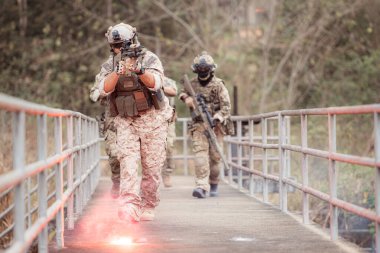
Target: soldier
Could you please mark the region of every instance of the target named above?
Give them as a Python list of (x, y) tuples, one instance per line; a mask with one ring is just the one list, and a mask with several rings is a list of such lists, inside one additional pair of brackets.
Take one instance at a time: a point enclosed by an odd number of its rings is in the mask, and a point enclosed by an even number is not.
[[(173, 160), (174, 150), (174, 141), (176, 137), (175, 126), (176, 113), (174, 113), (172, 122), (169, 123), (167, 142), (166, 153), (166, 161), (164, 166), (162, 170), (162, 177), (163, 183), (165, 187), (172, 187), (171, 179), (170, 176), (173, 171), (174, 171), (175, 167), (174, 158)], [(177, 86), (175, 81), (169, 78), (165, 77), (164, 90), (165, 96), (166, 94), (169, 98), (169, 103), (174, 109), (175, 107), (174, 98), (177, 94)]]
[[(108, 160), (111, 170), (111, 179), (113, 183), (111, 190), (111, 197), (116, 199), (119, 195), (120, 183), (120, 163), (117, 157), (117, 151), (118, 149), (116, 143), (116, 128), (114, 124), (114, 117), (110, 117), (110, 107), (109, 100), (105, 97), (100, 99), (101, 105), (105, 107), (105, 112), (97, 119), (99, 124), (100, 135), (104, 136), (105, 140), (106, 148), (106, 154), (109, 156)], [(92, 102), (98, 102), (100, 93), (99, 88), (99, 84), (100, 80), (105, 77), (101, 76), (107, 71), (103, 70), (95, 77), (95, 82), (93, 86), (90, 91), (90, 98)]]
[[(116, 141), (118, 149), (118, 158), (120, 162), (120, 190), (118, 215), (120, 219), (130, 222), (137, 222), (141, 220), (154, 220), (154, 208), (159, 204), (159, 195), (158, 190), (160, 179), (160, 171), (164, 164), (166, 156), (165, 151), (168, 123), (174, 113), (162, 91), (164, 77), (162, 64), (156, 55), (142, 47), (138, 40), (135, 28), (127, 24), (121, 23), (107, 29), (106, 37), (114, 54), (102, 65), (99, 82), (100, 97), (108, 97), (110, 105), (110, 116), (114, 118), (116, 130)], [(142, 176), (140, 185), (138, 181), (138, 166), (141, 158)]]
[[(231, 108), (229, 95), (223, 81), (215, 76), (214, 72), (217, 66), (214, 62), (213, 58), (206, 52), (201, 52), (203, 53), (195, 58), (192, 67), (193, 72), (197, 74), (197, 77), (193, 78), (190, 82), (195, 92), (203, 96), (207, 107), (213, 119), (217, 126), (213, 129), (217, 138), (218, 143), (222, 147), (223, 136), (227, 134), (232, 134), (233, 128), (230, 118), (230, 112)], [(221, 158), (213, 146), (211, 146), (204, 132), (204, 128), (201, 117), (193, 117), (189, 129), (193, 145), (193, 151), (195, 155), (195, 179), (196, 187), (193, 191), (192, 196), (199, 198), (205, 198), (208, 191), (211, 197), (217, 196), (219, 177), (222, 163)], [(189, 92), (184, 89), (178, 97), (192, 110), (195, 108), (194, 101)]]

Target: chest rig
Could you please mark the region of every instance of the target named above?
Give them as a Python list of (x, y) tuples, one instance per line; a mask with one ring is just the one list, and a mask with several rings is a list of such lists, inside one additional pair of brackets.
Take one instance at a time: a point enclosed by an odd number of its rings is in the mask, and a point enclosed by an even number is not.
[(202, 94), (201, 95), (209, 111), (212, 116), (221, 109), (220, 104), (219, 94), (218, 87), (215, 83), (211, 82), (206, 86), (204, 87), (199, 85), (196, 89), (198, 94)]
[(125, 76), (120, 76), (115, 88), (115, 90), (110, 96), (110, 113), (112, 118), (118, 115), (125, 117), (131, 117), (136, 116), (140, 113), (149, 109), (154, 105), (152, 100), (152, 96), (150, 92), (147, 87), (141, 84), (136, 74), (132, 73), (132, 74)]

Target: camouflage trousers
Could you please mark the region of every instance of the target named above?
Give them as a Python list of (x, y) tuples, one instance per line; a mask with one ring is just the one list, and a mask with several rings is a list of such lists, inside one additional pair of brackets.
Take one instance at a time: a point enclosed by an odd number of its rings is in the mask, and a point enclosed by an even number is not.
[[(195, 123), (190, 130), (192, 140), (193, 148), (193, 152), (195, 156), (195, 182), (196, 186), (205, 190), (208, 191), (210, 190), (210, 184), (218, 184), (219, 180), (219, 176), (222, 164), (221, 158), (215, 148), (210, 145), (208, 140), (204, 133), (205, 129), (201, 124)], [(223, 135), (220, 129), (217, 127), (215, 129), (215, 133), (218, 143), (223, 150)]]
[[(117, 128), (117, 144), (119, 149), (118, 156), (120, 163), (121, 170), (120, 177), (120, 190), (119, 203), (121, 208), (131, 216), (138, 219), (142, 209), (147, 208), (153, 208), (159, 204), (159, 194), (158, 189), (160, 181), (161, 168), (163, 167), (166, 156), (166, 142), (168, 125), (168, 121), (172, 114), (172, 111), (150, 109), (137, 117), (124, 118), (119, 116), (115, 117), (115, 124)], [(138, 171), (140, 159), (142, 170), (141, 184), (138, 179)]]
[(116, 141), (116, 133), (115, 129), (107, 129), (105, 134), (106, 152), (109, 157), (108, 161), (111, 169), (111, 180), (112, 180), (114, 184), (120, 184), (120, 163), (117, 156), (118, 154), (118, 147)]
[(163, 169), (162, 170), (162, 175), (169, 175), (174, 171), (175, 167), (175, 162), (173, 158), (174, 152), (174, 141), (176, 137), (175, 126), (175, 122), (170, 122), (172, 123), (169, 123), (167, 139), (166, 152), (166, 158)]

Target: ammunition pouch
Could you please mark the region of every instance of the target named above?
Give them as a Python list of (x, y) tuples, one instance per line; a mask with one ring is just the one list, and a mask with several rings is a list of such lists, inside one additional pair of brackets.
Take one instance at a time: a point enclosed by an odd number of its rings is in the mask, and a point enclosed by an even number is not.
[(142, 112), (146, 111), (154, 106), (156, 110), (157, 109), (161, 109), (165, 107), (165, 103), (163, 91), (160, 89), (154, 92), (150, 91), (147, 87), (140, 83), (140, 82), (135, 74), (130, 75), (132, 76), (125, 76), (120, 78), (115, 88), (115, 90), (110, 96), (110, 116), (115, 118), (118, 114), (122, 117), (133, 117), (138, 115)]
[(161, 109), (165, 107), (165, 103), (164, 96), (165, 96), (162, 90), (163, 89), (160, 89), (156, 91), (150, 91), (153, 104), (156, 110), (157, 109)]
[(117, 95), (115, 99), (115, 103), (118, 114), (119, 115), (123, 117), (131, 116), (135, 116), (139, 114), (138, 113), (135, 101), (132, 95), (120, 95), (117, 93), (116, 92)]

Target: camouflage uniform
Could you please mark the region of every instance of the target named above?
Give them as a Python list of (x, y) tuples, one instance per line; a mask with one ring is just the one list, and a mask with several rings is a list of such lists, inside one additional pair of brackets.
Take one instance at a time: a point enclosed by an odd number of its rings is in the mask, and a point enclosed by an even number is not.
[[(173, 158), (174, 152), (174, 142), (176, 137), (175, 122), (175, 115), (173, 121), (169, 123), (167, 140), (166, 153), (166, 160), (164, 166), (162, 170), (162, 174), (163, 178), (165, 177), (169, 177), (172, 172), (174, 171), (175, 167), (175, 163)], [(174, 80), (170, 79), (166, 77), (165, 79), (164, 86), (174, 88), (177, 92), (177, 86)], [(174, 97), (169, 97), (169, 102), (170, 106), (175, 107)]]
[[(168, 123), (172, 116), (173, 111), (168, 102), (168, 100), (164, 95), (165, 106), (161, 109), (150, 108), (136, 116), (130, 117), (116, 116), (114, 120), (116, 128), (116, 144), (118, 148), (118, 158), (120, 162), (121, 170), (120, 194), (119, 201), (120, 206), (119, 213), (126, 213), (136, 221), (138, 221), (143, 210), (146, 209), (152, 209), (159, 204), (159, 195), (158, 190), (160, 179), (160, 175), (166, 156), (165, 151)], [(155, 85), (162, 88), (163, 78), (163, 68), (161, 63), (157, 56), (149, 51), (145, 51), (142, 61), (145, 71), (153, 74), (155, 79)], [(112, 59), (103, 64), (102, 71), (107, 70), (103, 74), (104, 78), (100, 82), (100, 86), (101, 96), (104, 97), (112, 93), (105, 93), (104, 88), (104, 81), (106, 76), (111, 73), (109, 66), (113, 66)], [(142, 179), (140, 184), (138, 178), (138, 170), (140, 158), (142, 167)]]
[[(120, 163), (117, 157), (117, 153), (118, 149), (116, 143), (116, 128), (114, 124), (114, 117), (110, 116), (109, 100), (106, 96), (100, 99), (101, 106), (102, 105), (105, 107), (104, 120), (102, 116), (101, 120), (103, 125), (104, 126), (100, 126), (101, 135), (104, 135), (106, 146), (106, 154), (108, 155), (109, 159), (108, 159), (111, 170), (111, 179), (117, 187), (120, 183)], [(110, 56), (107, 62), (110, 62), (110, 64), (103, 64), (100, 72), (96, 75), (95, 82), (93, 86), (90, 91), (90, 97), (93, 102), (97, 101), (100, 93), (99, 86), (100, 81), (104, 79), (107, 74), (113, 71), (113, 56)]]
[[(193, 118), (192, 123), (189, 127), (190, 134), (192, 139), (193, 147), (193, 151), (195, 155), (195, 179), (196, 187), (204, 190), (208, 192), (210, 189), (210, 184), (218, 184), (219, 180), (219, 176), (222, 164), (221, 157), (212, 145), (210, 145), (208, 140), (204, 133), (205, 130), (201, 118), (197, 117), (198, 118)], [(199, 82), (197, 78), (194, 78), (190, 81), (195, 93), (203, 95), (206, 104), (211, 115), (214, 116), (218, 114), (226, 120), (223, 122), (228, 122), (230, 115), (230, 110), (231, 108), (229, 95), (223, 81), (217, 77), (213, 76), (210, 82), (206, 86), (202, 86)], [(225, 125), (218, 123), (214, 130), (216, 136), (220, 147), (223, 147), (223, 136), (230, 133), (229, 132)], [(183, 96), (190, 96), (190, 93), (185, 90), (183, 90), (179, 96), (180, 98)]]

